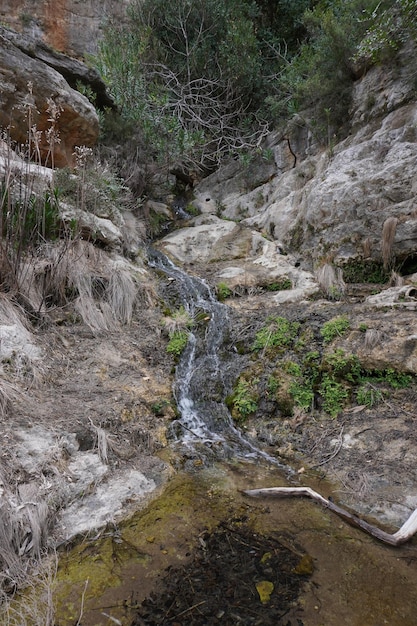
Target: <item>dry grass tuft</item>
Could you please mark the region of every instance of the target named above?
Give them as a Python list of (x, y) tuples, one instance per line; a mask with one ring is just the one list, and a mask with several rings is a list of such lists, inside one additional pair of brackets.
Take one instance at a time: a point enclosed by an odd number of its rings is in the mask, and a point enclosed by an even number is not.
[(374, 348), (382, 342), (382, 332), (377, 329), (367, 329), (365, 333), (364, 340), (365, 349), (369, 350)]
[(92, 426), (96, 436), (96, 442), (98, 453), (100, 458), (103, 463), (108, 464), (109, 439), (108, 433), (102, 428), (94, 424), (90, 418), (90, 422)]
[(392, 287), (402, 287), (404, 284), (404, 280), (402, 276), (393, 270), (391, 273), (389, 281), (389, 286)]
[[(21, 281), (21, 287), (31, 307), (44, 315), (53, 307), (66, 307), (71, 303), (84, 323), (93, 331), (112, 330), (118, 323), (125, 324), (131, 323), (135, 305), (138, 299), (142, 284), (138, 277), (138, 270), (122, 259), (115, 261), (90, 242), (79, 239), (44, 244), (39, 256), (25, 272), (26, 281)], [(145, 286), (141, 297), (154, 302), (154, 296)]]
[(316, 272), (316, 278), (321, 290), (331, 299), (340, 299), (345, 292), (346, 286), (343, 278), (343, 274), (342, 270), (329, 263), (324, 263)]
[(395, 237), (397, 227), (398, 223), (398, 218), (394, 217), (390, 217), (385, 220), (383, 225), (381, 245), (381, 249), (384, 269), (386, 269), (390, 266), (392, 262), (393, 252), (393, 245)]
[(130, 324), (132, 319), (134, 306), (137, 297), (138, 287), (133, 278), (130, 270), (120, 264), (115, 263), (111, 269), (106, 291), (106, 298), (115, 317), (118, 320), (123, 324)]
[(372, 242), (370, 238), (368, 236), (363, 242), (363, 254), (364, 258), (370, 258), (372, 253)]
[(20, 596), (13, 597), (4, 592), (0, 592), (0, 617), (1, 623), (5, 626), (55, 626), (55, 608), (54, 593), (58, 564), (58, 557), (55, 553), (47, 557), (44, 557), (37, 567), (31, 574), (26, 577), (24, 589), (24, 593)]

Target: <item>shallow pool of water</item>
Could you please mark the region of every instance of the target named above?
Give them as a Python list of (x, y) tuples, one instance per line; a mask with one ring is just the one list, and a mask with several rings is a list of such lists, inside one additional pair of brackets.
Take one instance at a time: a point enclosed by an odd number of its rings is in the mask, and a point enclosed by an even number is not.
[[(146, 508), (118, 527), (108, 528), (97, 540), (86, 539), (68, 551), (61, 553), (55, 593), (57, 600), (57, 622), (61, 626), (73, 626), (82, 615), (82, 626), (108, 626), (117, 620), (124, 626), (131, 624), (135, 606), (154, 590), (158, 590), (166, 568), (182, 565), (190, 559), (204, 532), (213, 530), (221, 522), (238, 515), (244, 516), (247, 524), (257, 532), (273, 537), (300, 554), (308, 554), (313, 558), (314, 570), (299, 598), (300, 617), (304, 626), (414, 626), (417, 622), (417, 549), (415, 540), (399, 548), (385, 546), (344, 522), (312, 501), (303, 499), (253, 500), (240, 493), (244, 489), (288, 484), (281, 471), (271, 467), (249, 464), (229, 464), (210, 468), (196, 467), (194, 472), (177, 474)], [(303, 476), (303, 481), (327, 496), (332, 492), (332, 487), (312, 476)]]

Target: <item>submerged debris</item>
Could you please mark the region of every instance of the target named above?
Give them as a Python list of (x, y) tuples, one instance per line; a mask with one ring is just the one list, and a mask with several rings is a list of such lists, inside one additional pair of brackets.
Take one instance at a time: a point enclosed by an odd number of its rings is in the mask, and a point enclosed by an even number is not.
[(151, 594), (141, 605), (131, 626), (198, 626), (220, 624), (224, 626), (240, 625), (302, 626), (300, 609), (294, 612), (306, 574), (299, 574), (298, 565), (305, 556), (292, 551), (273, 538), (260, 536), (239, 522), (222, 523), (214, 533), (200, 536), (200, 546), (191, 562), (180, 568), (168, 568), (159, 591)]

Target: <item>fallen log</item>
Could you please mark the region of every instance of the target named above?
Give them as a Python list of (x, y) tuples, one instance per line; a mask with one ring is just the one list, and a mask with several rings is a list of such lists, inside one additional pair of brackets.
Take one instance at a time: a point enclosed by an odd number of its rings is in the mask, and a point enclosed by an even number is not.
[(370, 535), (387, 544), (394, 546), (398, 546), (408, 541), (417, 531), (417, 509), (413, 512), (407, 520), (396, 533), (391, 534), (363, 520), (357, 516), (340, 507), (330, 500), (326, 499), (317, 492), (308, 487), (274, 487), (272, 488), (267, 488), (248, 490), (243, 491), (244, 494), (252, 497), (267, 497), (271, 496), (280, 498), (284, 497), (299, 496), (309, 497), (318, 502), (326, 508), (332, 511), (351, 525), (359, 528)]

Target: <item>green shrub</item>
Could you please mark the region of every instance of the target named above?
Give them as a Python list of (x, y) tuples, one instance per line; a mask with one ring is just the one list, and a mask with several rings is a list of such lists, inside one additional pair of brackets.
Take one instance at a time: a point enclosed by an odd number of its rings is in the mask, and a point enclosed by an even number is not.
[(337, 337), (343, 336), (350, 327), (350, 322), (346, 317), (340, 316), (326, 322), (325, 322), (320, 332), (323, 338), (326, 343), (330, 342)]
[(378, 0), (334, 0), (330, 2), (324, 1), (315, 3), (314, 9), (305, 12), (303, 22), (309, 36), (303, 42), (298, 52), (283, 70), (278, 80), (277, 96), (267, 99), (273, 112), (278, 115), (291, 115), (300, 110), (307, 111), (312, 118), (311, 129), (317, 139), (331, 147), (334, 135), (346, 122), (352, 95), (352, 87), (355, 76), (352, 60), (363, 37), (373, 22), (373, 11), (382, 3)]

